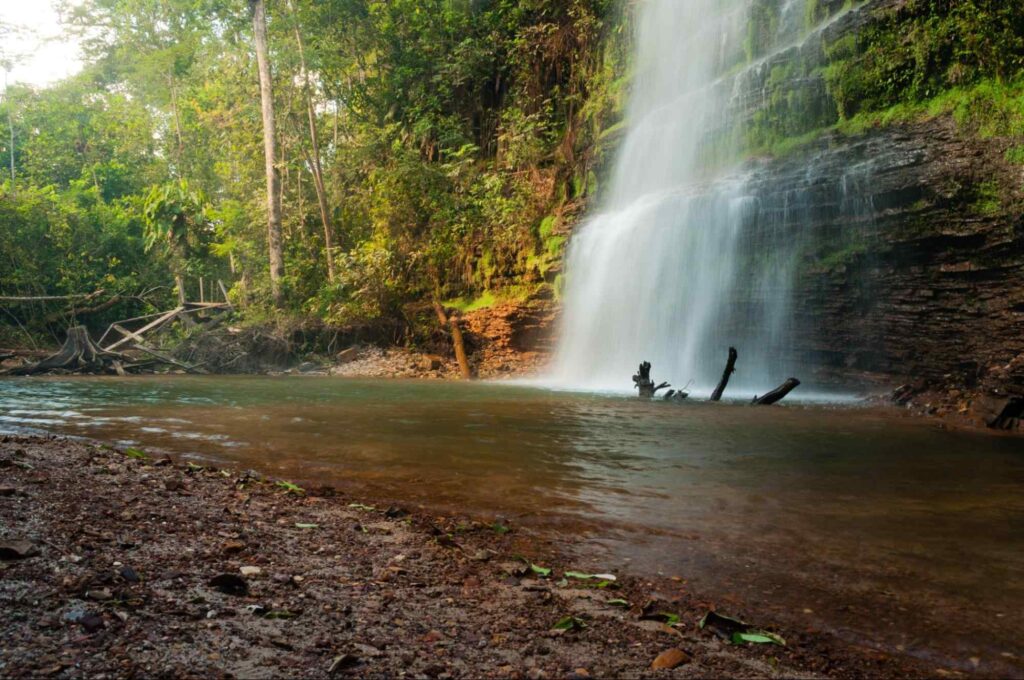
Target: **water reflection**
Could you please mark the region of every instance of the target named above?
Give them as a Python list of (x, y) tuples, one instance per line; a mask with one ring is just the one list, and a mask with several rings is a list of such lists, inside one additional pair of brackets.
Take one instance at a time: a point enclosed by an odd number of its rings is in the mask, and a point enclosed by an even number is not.
[(630, 558), (634, 568), (680, 575), (709, 592), (738, 593), (769, 610), (814, 610), (817, 625), (866, 632), (877, 609), (906, 609), (902, 622), (874, 635), (892, 635), (894, 644), (964, 646), (969, 655), (1010, 653), (1015, 643), (1008, 617), (1024, 609), (1024, 454), (1020, 440), (938, 430), (932, 425), (866, 409), (801, 406), (756, 408), (698, 403), (678, 405), (510, 386), (299, 378), (174, 378), (0, 380), (0, 430), (38, 429), (126, 442), (315, 483), (335, 483), (359, 491), (478, 514), (513, 517), (538, 528), (598, 527), (582, 552), (613, 567)]

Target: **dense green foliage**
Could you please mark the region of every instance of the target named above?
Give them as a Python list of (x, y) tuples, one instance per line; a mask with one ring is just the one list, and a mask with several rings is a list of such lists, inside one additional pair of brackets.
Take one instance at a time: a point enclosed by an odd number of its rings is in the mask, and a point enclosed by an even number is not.
[[(406, 303), (435, 294), (468, 299), (515, 284), (520, 293), (542, 294), (554, 281), (546, 272), (564, 240), (555, 233), (562, 216), (593, 184), (601, 155), (600, 134), (620, 117), (629, 28), (614, 0), (271, 0), (268, 10), (284, 219), (287, 307), (341, 323), (403, 317)], [(0, 112), (14, 121), (16, 180), (4, 185), (2, 224), (0, 295), (81, 293), (101, 288), (122, 294), (134, 309), (118, 306), (88, 323), (171, 303), (174, 277), (181, 274), (192, 298), (198, 275), (224, 279), (235, 297), (257, 307), (268, 302), (265, 201), (258, 87), (247, 4), (228, 0), (88, 0), (75, 10), (75, 22), (87, 39), (90, 66), (81, 75), (49, 89), (11, 88)], [(313, 178), (308, 107), (314, 111), (338, 276), (328, 281), (324, 253), (324, 229)], [(68, 256), (58, 223), (85, 247)], [(39, 318), (39, 307), (13, 311), (26, 324)]]
[[(437, 295), (471, 309), (511, 295), (556, 295), (566, 226), (595, 187), (621, 124), (629, 65), (632, 5), (613, 0), (268, 0), (269, 33), (282, 187), (286, 308), (337, 323), (409, 322), (410, 303)], [(0, 156), (13, 153), (16, 177), (0, 183), (0, 295), (57, 295), (104, 290), (114, 303), (77, 314), (92, 326), (172, 304), (176, 276), (195, 298), (198, 278), (219, 279), (256, 315), (269, 306), (266, 206), (259, 92), (248, 3), (237, 0), (86, 0), (74, 8), (74, 24), (86, 38), (89, 65), (80, 75), (47, 89), (11, 87), (0, 106), (0, 120), (14, 124), (14, 148), (0, 135)], [(817, 32), (816, 27), (865, 5), (851, 0), (810, 0), (806, 6), (806, 36), (799, 50), (771, 58), (782, 15), (782, 0), (752, 0), (746, 42), (722, 69), (760, 77), (761, 104), (732, 131), (739, 144), (708, 144), (745, 155), (786, 153), (827, 130), (859, 132), (871, 126), (950, 112), (972, 135), (1024, 136), (1024, 3), (995, 0), (911, 0), (895, 4), (855, 30)], [(49, 304), (5, 306), (0, 325), (22, 335), (58, 328), (70, 320)], [(328, 280), (324, 233), (331, 235), (337, 276)], [(327, 217), (322, 216), (313, 169), (321, 164)], [(1007, 161), (1024, 164), (1023, 143), (1007, 151)], [(320, 140), (315, 159), (309, 111)]]
[[(742, 127), (743, 147), (748, 153), (784, 154), (797, 148), (829, 129), (859, 134), (869, 127), (953, 114), (966, 132), (988, 136), (1017, 136), (1024, 132), (1024, 4), (999, 0), (910, 0), (890, 6), (851, 1), (819, 0), (807, 3), (807, 40), (800, 52), (771, 61), (764, 83), (765, 102)], [(747, 48), (750, 61), (762, 56), (778, 24), (780, 4), (771, 0), (754, 0)], [(856, 28), (818, 31), (832, 20), (864, 11), (872, 11), (871, 22), (856, 23)]]

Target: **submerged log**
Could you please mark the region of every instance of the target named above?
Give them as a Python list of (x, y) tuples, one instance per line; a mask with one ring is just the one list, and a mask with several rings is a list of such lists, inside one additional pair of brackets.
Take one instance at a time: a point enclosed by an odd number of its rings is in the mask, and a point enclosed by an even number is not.
[(645, 360), (639, 366), (638, 373), (631, 378), (639, 391), (639, 397), (643, 399), (648, 399), (653, 398), (658, 391), (671, 386), (666, 382), (656, 385), (650, 377), (651, 364)]
[(58, 352), (34, 364), (17, 368), (10, 371), (10, 375), (33, 375), (58, 370), (77, 372), (104, 372), (109, 368), (113, 369), (113, 362), (118, 361), (123, 362), (127, 360), (124, 355), (102, 349), (94, 343), (85, 327), (77, 326), (68, 329), (66, 340)]
[(760, 397), (755, 396), (751, 404), (760, 405), (771, 405), (780, 401), (784, 398), (794, 389), (801, 384), (799, 380), (795, 378), (788, 378), (782, 385)]
[(715, 402), (720, 401), (726, 387), (733, 372), (735, 372), (735, 366), (738, 356), (738, 352), (734, 347), (730, 347), (729, 350), (727, 363), (721, 379), (711, 396), (710, 400)]

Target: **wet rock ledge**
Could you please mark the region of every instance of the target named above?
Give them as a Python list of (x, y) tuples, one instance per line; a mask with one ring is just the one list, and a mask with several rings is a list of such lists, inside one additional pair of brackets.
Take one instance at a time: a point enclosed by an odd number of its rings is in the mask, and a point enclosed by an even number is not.
[(600, 565), (573, 564), (550, 548), (541, 554), (519, 532), (506, 526), (356, 503), (330, 489), (306, 490), (256, 474), (182, 464), (138, 451), (58, 438), (2, 436), (0, 448), (0, 677), (151, 677), (159, 675), (218, 677), (526, 677), (533, 678), (670, 676), (687, 677), (925, 676), (935, 669), (920, 669), (909, 660), (848, 646), (826, 636), (768, 626), (785, 637), (788, 645), (732, 645), (696, 624), (710, 606), (673, 583), (657, 584), (620, 576), (615, 582), (576, 579), (564, 571)]

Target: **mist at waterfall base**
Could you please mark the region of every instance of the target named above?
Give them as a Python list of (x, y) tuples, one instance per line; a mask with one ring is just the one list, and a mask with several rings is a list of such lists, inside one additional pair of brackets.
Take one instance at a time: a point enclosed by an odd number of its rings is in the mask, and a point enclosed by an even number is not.
[(837, 16), (809, 30), (805, 25), (806, 0), (781, 0), (777, 33), (768, 53), (752, 62), (744, 49), (751, 1), (724, 3), (715, 0), (652, 0), (641, 10), (635, 82), (626, 118), (627, 130), (600, 210), (574, 234), (567, 256), (564, 312), (551, 379), (560, 387), (624, 391), (641, 360), (652, 362), (654, 378), (681, 387), (692, 380), (690, 390), (697, 395), (710, 393), (721, 376), (730, 346), (738, 348), (740, 360), (726, 396), (762, 394), (792, 375), (804, 381), (800, 396), (814, 392), (814, 363), (795, 341), (796, 270), (809, 243), (801, 228), (812, 211), (827, 207), (834, 221), (861, 222), (872, 206), (855, 189), (865, 183), (871, 164), (844, 170), (838, 183), (823, 187), (827, 157), (809, 159), (805, 174), (796, 182), (774, 182), (761, 164), (738, 162), (745, 123), (765, 95), (766, 73), (778, 59), (801, 53)]

